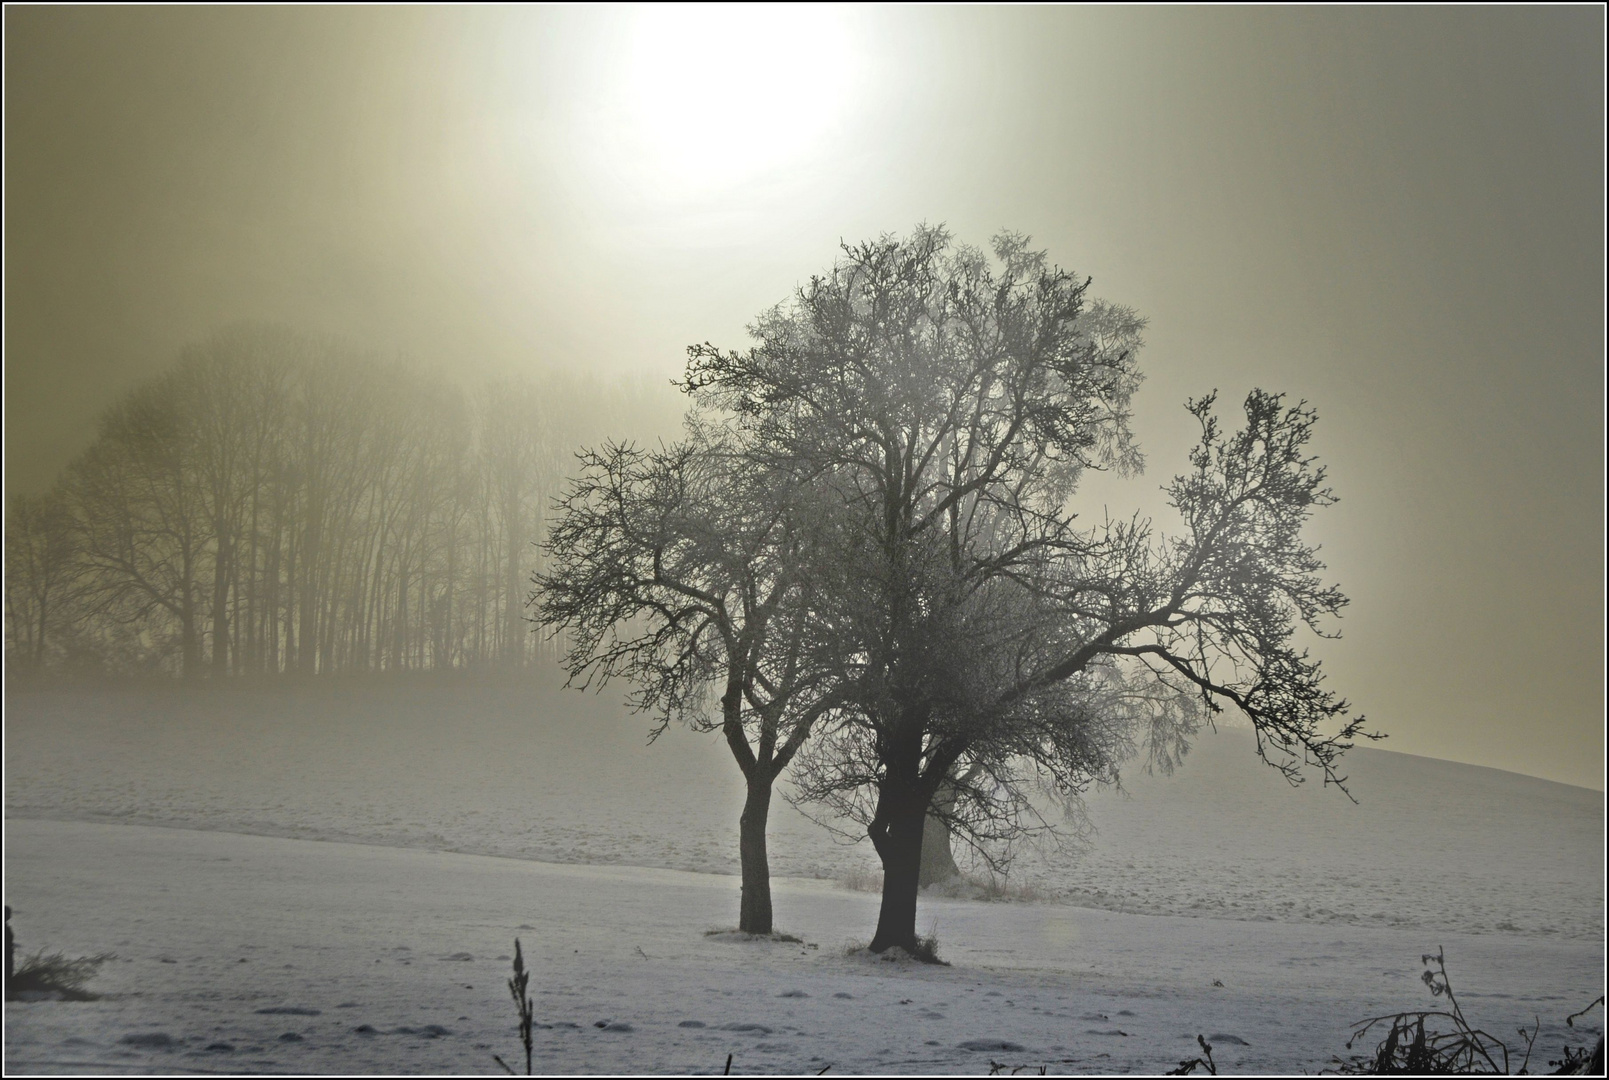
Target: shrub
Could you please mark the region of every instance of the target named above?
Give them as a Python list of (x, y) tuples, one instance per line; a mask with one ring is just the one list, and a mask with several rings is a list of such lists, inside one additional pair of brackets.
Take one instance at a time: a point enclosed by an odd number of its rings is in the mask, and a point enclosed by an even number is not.
[(41, 951), (26, 959), (17, 967), (7, 987), (7, 999), (35, 997), (74, 1001), (96, 1000), (98, 996), (86, 990), (85, 986), (102, 964), (116, 958), (111, 954), (99, 954), (68, 959), (61, 953), (45, 954)]
[(938, 945), (935, 927), (928, 935), (918, 938), (914, 949), (909, 952), (912, 957), (924, 963), (947, 966), (948, 962), (942, 960), (938, 954)]

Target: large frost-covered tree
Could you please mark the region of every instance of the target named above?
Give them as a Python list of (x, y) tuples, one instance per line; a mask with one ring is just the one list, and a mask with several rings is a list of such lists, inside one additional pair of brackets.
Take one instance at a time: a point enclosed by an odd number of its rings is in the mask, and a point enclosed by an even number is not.
[(923, 825), (942, 787), (949, 820), (977, 837), (1009, 834), (1022, 819), (1031, 775), (1067, 794), (1109, 778), (1141, 738), (1167, 758), (1190, 731), (1190, 710), (1154, 705), (1192, 693), (1211, 710), (1233, 704), (1255, 725), (1260, 753), (1295, 781), (1304, 757), (1334, 781), (1338, 756), (1361, 729), (1343, 701), (1321, 688), (1319, 666), (1294, 642), (1299, 625), (1315, 629), (1344, 605), (1300, 531), (1311, 510), (1334, 500), (1307, 448), (1313, 411), (1257, 390), (1245, 400), (1246, 427), (1226, 436), (1214, 416), (1211, 395), (1189, 406), (1202, 428), (1188, 471), (1167, 489), (1186, 526), (1181, 536), (1159, 540), (1138, 520), (1084, 527), (1070, 511), (1080, 475), (1089, 468), (1138, 469), (1128, 413), (1143, 322), (1129, 310), (1086, 299), (1087, 283), (1052, 265), (1020, 236), (998, 237), (992, 255), (953, 245), (944, 229), (846, 247), (841, 261), (756, 322), (748, 351), (691, 348), (684, 390), (731, 415), (746, 444), (747, 467), (811, 478), (821, 536), (834, 552), (810, 560), (809, 624), (818, 654), (836, 657), (845, 696), (802, 755), (801, 792), (861, 818), (884, 866), (884, 897), (872, 950), (913, 945)]

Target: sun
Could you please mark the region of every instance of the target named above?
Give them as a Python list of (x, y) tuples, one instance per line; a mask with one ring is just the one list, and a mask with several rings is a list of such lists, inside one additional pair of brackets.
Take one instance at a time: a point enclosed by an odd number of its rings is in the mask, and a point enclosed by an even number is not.
[(671, 6), (637, 10), (621, 55), (616, 143), (610, 148), (614, 166), (670, 195), (719, 192), (763, 174), (784, 170), (819, 150), (843, 118), (853, 72), (849, 35), (837, 10), (817, 7)]

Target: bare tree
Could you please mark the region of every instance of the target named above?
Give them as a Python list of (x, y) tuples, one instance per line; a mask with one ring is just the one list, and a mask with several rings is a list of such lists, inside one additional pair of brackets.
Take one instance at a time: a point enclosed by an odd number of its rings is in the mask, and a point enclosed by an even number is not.
[(202, 620), (207, 609), (207, 589), (202, 579), (208, 536), (208, 521), (194, 465), (196, 438), (191, 420), (183, 411), (179, 379), (171, 374), (137, 390), (103, 417), (98, 442), (69, 468), (67, 488), (82, 540), (86, 589), (91, 612), (114, 621), (141, 620), (161, 611), (176, 623), (183, 677), (196, 678), (202, 674)]
[(46, 668), (50, 637), (68, 606), (77, 571), (77, 539), (71, 514), (59, 490), (40, 496), (13, 494), (8, 501), (5, 528), (7, 654), (13, 671), (36, 673)]
[(1334, 781), (1336, 758), (1360, 729), (1343, 702), (1320, 688), (1318, 665), (1291, 643), (1298, 622), (1314, 628), (1346, 602), (1316, 577), (1321, 565), (1299, 534), (1309, 512), (1334, 500), (1305, 448), (1314, 415), (1259, 391), (1246, 399), (1247, 429), (1226, 438), (1211, 417), (1212, 398), (1191, 405), (1203, 428), (1190, 472), (1169, 491), (1186, 524), (1185, 536), (1154, 544), (1147, 522), (1080, 527), (1067, 507), (1085, 468), (1137, 469), (1127, 413), (1143, 321), (1125, 309), (1085, 300), (1086, 285), (1010, 234), (995, 240), (994, 261), (927, 228), (847, 249), (841, 262), (756, 323), (756, 346), (743, 353), (691, 348), (684, 388), (738, 417), (757, 461), (814, 476), (831, 497), (837, 557), (816, 562), (811, 619), (836, 652), (854, 697), (809, 749), (800, 789), (862, 819), (884, 865), (884, 894), (873, 950), (916, 944), (915, 913), (925, 821), (942, 784), (954, 784), (959, 808), (949, 816), (983, 840), (1019, 829), (1032, 777), (1072, 795), (1093, 781), (1113, 780), (1138, 735), (1163, 748), (1185, 737), (1188, 727), (1146, 732), (1142, 724), (1189, 717), (1181, 710), (1148, 711), (1102, 689), (1110, 673), (1153, 679), (1162, 697), (1195, 692), (1212, 709), (1231, 702), (1253, 720), (1260, 752), (1295, 781), (1304, 756)]
[[(624, 677), (637, 685), (632, 704), (659, 717), (655, 736), (675, 719), (702, 731), (720, 729), (745, 779), (747, 794), (739, 825), (742, 880), (739, 929), (765, 935), (773, 930), (766, 833), (773, 783), (800, 750), (816, 722), (840, 700), (837, 672), (817, 664), (809, 625), (808, 548), (817, 541), (810, 528), (809, 488), (782, 472), (760, 469), (716, 432), (693, 423), (688, 440), (653, 453), (617, 443), (580, 455), (582, 470), (560, 503), (546, 546), (552, 569), (536, 576), (533, 599), (542, 623), (569, 631), (571, 646), (564, 660), (573, 684), (585, 687)], [(719, 693), (718, 711), (706, 711), (706, 693)]]
[(663, 402), (630, 385), (607, 387), (581, 379), (502, 380), (472, 395), (409, 364), (380, 362), (339, 343), (270, 325), (231, 326), (186, 349), (173, 370), (134, 389), (103, 416), (99, 438), (63, 477), (48, 544), (36, 502), (16, 505), (8, 516), (8, 657), (16, 670), (62, 663), (67, 653), (94, 658), (105, 669), (176, 670), (188, 678), (234, 674), (523, 666), (532, 658), (523, 606), (527, 577), (538, 567), (543, 508), (558, 489), (575, 443), (602, 426), (663, 428)]
[[(219, 679), (230, 672), (231, 597), (238, 599), (238, 564), (255, 488), (252, 466), (261, 438), (261, 423), (273, 415), (256, 392), (272, 383), (271, 367), (276, 363), (274, 334), (262, 327), (238, 326), (186, 351), (172, 380), (179, 399), (175, 404), (192, 434), (193, 446), (188, 466), (201, 501), (210, 541), (212, 580), (210, 591), (210, 674)], [(269, 375), (262, 383), (255, 376)]]

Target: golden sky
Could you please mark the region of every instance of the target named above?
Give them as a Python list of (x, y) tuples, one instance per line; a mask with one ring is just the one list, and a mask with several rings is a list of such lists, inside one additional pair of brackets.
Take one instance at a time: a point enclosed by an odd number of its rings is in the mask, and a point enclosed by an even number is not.
[(1352, 599), (1341, 642), (1320, 644), (1334, 686), (1393, 735), (1386, 747), (1604, 786), (1604, 14), (1599, 6), (1553, 8), (1055, 8), (565, 9), (8, 7), (5, 12), (5, 477), (8, 487), (39, 491), (90, 440), (98, 412), (208, 332), (244, 318), (285, 322), (470, 374), (554, 367), (673, 376), (695, 340), (740, 347), (746, 322), (832, 260), (837, 243), (937, 221), (979, 245), (1001, 227), (1027, 232), (1061, 264), (1094, 277), (1092, 292), (1151, 318), (1136, 424), (1151, 465), (1141, 480), (1092, 486), (1089, 512), (1143, 510), (1168, 523), (1156, 488), (1180, 465), (1192, 432), (1182, 399), (1216, 387), (1232, 402), (1256, 385), (1310, 399), (1322, 415), (1317, 442), (1342, 502), (1314, 522), (1333, 575)]

